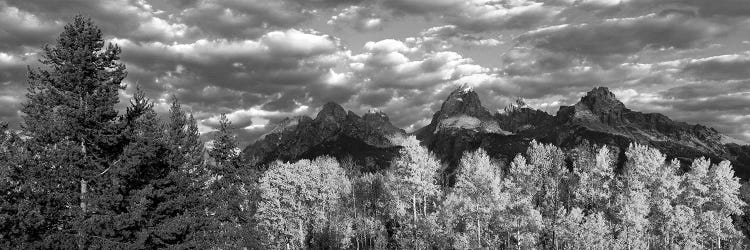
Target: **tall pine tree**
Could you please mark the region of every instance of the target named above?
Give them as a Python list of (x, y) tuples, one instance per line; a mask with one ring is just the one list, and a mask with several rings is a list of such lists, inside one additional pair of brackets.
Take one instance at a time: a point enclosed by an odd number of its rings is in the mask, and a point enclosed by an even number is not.
[(29, 69), (27, 102), (23, 103), (24, 120), (23, 127), (33, 159), (28, 162), (26, 184), (34, 187), (31, 195), (37, 199), (38, 210), (42, 218), (37, 222), (45, 225), (40, 230), (35, 244), (83, 248), (87, 240), (82, 222), (91, 215), (90, 201), (98, 193), (102, 173), (111, 166), (118, 153), (118, 141), (121, 129), (117, 122), (118, 114), (114, 107), (118, 100), (118, 90), (123, 89), (121, 82), (126, 75), (124, 64), (119, 62), (120, 47), (112, 44), (105, 46), (101, 31), (85, 16), (76, 16), (73, 21), (65, 26), (55, 45), (45, 47), (41, 54), (43, 68)]

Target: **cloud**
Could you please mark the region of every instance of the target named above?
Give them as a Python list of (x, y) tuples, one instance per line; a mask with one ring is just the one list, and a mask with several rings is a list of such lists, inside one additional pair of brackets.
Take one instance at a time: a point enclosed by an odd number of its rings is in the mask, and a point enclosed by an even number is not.
[(498, 92), (498, 83), (503, 80), (496, 73), (496, 69), (484, 67), (454, 51), (445, 50), (437, 51), (428, 48), (414, 39), (408, 39), (404, 41), (387, 39), (375, 42), (368, 42), (364, 47), (362, 53), (351, 56), (349, 65), (354, 74), (354, 82), (359, 83), (358, 92), (345, 106), (360, 112), (364, 112), (372, 108), (376, 108), (387, 113), (395, 125), (411, 130), (417, 129), (429, 122), (430, 115), (438, 110), (441, 103), (451, 90), (462, 84), (469, 84), (480, 90), (483, 100), (490, 106), (495, 106), (495, 96), (505, 96)]
[[(123, 49), (123, 58), (130, 74), (128, 79), (132, 83), (139, 82), (150, 93), (173, 93), (202, 119), (216, 118), (219, 113), (231, 113), (254, 106), (256, 111), (271, 112), (285, 112), (306, 105), (316, 106), (328, 101), (346, 102), (353, 94), (353, 88), (345, 83), (347, 75), (337, 74), (333, 69), (347, 59), (347, 52), (343, 50), (336, 38), (310, 31), (287, 29), (289, 30), (271, 31), (256, 39), (238, 40), (217, 39), (211, 40), (202, 39), (194, 42), (181, 44), (177, 43), (167, 44), (159, 42), (139, 43), (125, 39), (114, 39)], [(233, 117), (238, 124), (246, 126), (250, 125), (248, 118)], [(250, 112), (251, 116), (268, 113)]]
[(650, 14), (641, 17), (609, 19), (602, 22), (573, 25), (566, 24), (530, 31), (519, 37), (520, 42), (532, 45), (537, 48), (545, 49), (555, 52), (563, 52), (585, 57), (598, 62), (605, 63), (614, 56), (626, 56), (646, 50), (673, 49), (688, 49), (703, 46), (714, 39), (726, 34), (728, 27), (701, 19), (692, 18), (681, 14), (670, 14), (662, 15)]
[(459, 8), (467, 1), (461, 0), (385, 0), (383, 4), (388, 7), (401, 12), (417, 14), (425, 14), (444, 11), (450, 9), (454, 9)]
[(352, 56), (350, 64), (356, 74), (373, 86), (409, 89), (415, 89), (434, 86), (442, 83), (458, 81), (467, 76), (484, 73), (489, 70), (473, 63), (471, 59), (465, 58), (456, 52), (446, 51), (429, 52), (415, 45), (409, 45), (403, 42), (389, 39), (376, 42), (368, 42), (365, 46), (365, 52), (361, 54)]
[(331, 17), (327, 22), (327, 24), (336, 26), (340, 28), (343, 27), (352, 27), (357, 30), (362, 32), (382, 29), (384, 24), (383, 13), (376, 13), (375, 8), (371, 6), (351, 6), (344, 9), (338, 14)]
[(524, 29), (531, 28), (551, 19), (555, 16), (560, 13), (561, 9), (551, 6), (547, 6), (542, 3), (527, 1), (511, 1), (514, 2), (521, 2), (521, 4), (502, 4), (495, 1), (478, 0), (467, 5), (457, 13), (452, 13), (446, 16), (449, 22), (467, 30), (476, 31), (513, 29)]
[(670, 9), (684, 10), (692, 12), (700, 16), (707, 17), (723, 16), (726, 17), (745, 17), (750, 16), (750, 2), (742, 0), (713, 0), (709, 1), (699, 0), (628, 0), (623, 2), (623, 4), (633, 8), (646, 9), (657, 7), (662, 7)]
[[(10, 9), (17, 9), (19, 13), (34, 13), (32, 17), (40, 20), (37, 22), (53, 24), (47, 28), (54, 28), (55, 32), (49, 31), (47, 35), (54, 35), (61, 31), (62, 25), (72, 19), (73, 15), (84, 14), (91, 17), (106, 33), (119, 37), (126, 37), (135, 41), (171, 41), (175, 39), (183, 39), (197, 31), (182, 23), (178, 23), (175, 17), (156, 9), (149, 2), (141, 1), (114, 0), (110, 1), (88, 1), (82, 0), (60, 1), (26, 0), (7, 0)], [(52, 42), (51, 38), (39, 42)]]
[(411, 15), (422, 16), (428, 19), (438, 19), (448, 24), (453, 25), (468, 33), (514, 29), (524, 29), (536, 26), (550, 20), (562, 11), (562, 7), (544, 4), (540, 2), (523, 0), (505, 1), (480, 0), (381, 0), (371, 2), (367, 10), (359, 9), (357, 13), (352, 13), (352, 8), (346, 9), (337, 16), (344, 17), (360, 17), (351, 19), (356, 20), (355, 27), (359, 26), (367, 18), (373, 18), (372, 13), (377, 12), (377, 20), (382, 21), (390, 18)]
[(684, 73), (699, 79), (723, 81), (721, 80), (737, 80), (750, 79), (750, 53), (746, 53), (744, 54), (737, 54), (716, 56), (707, 58), (697, 59), (690, 60), (681, 71)]
[(446, 25), (444, 26), (438, 26), (430, 28), (421, 32), (419, 36), (407, 39), (410, 43), (416, 43), (429, 50), (448, 50), (457, 47), (493, 47), (502, 44), (500, 40), (493, 38), (488, 38), (477, 35), (464, 33), (454, 25)]
[(25, 11), (13, 6), (10, 6), (4, 2), (0, 2), (0, 51), (23, 51), (28, 50), (28, 46), (38, 46), (54, 39), (54, 32), (63, 26), (62, 24), (45, 20), (32, 13)]
[(56, 1), (34, 0), (0, 0), (0, 107), (0, 120), (18, 119), (16, 104), (23, 101), (26, 65), (36, 65), (37, 53), (44, 43), (53, 43), (65, 23), (78, 13), (91, 16), (109, 40), (123, 46), (122, 60), (127, 64), (129, 86), (120, 98), (126, 100), (137, 82), (156, 100), (159, 113), (166, 110), (168, 97), (174, 93), (200, 121), (204, 133), (215, 128), (219, 113), (228, 113), (241, 136), (253, 139), (265, 131), (264, 125), (286, 116), (312, 113), (324, 102), (335, 101), (359, 113), (375, 108), (385, 111), (396, 125), (412, 130), (427, 123), (447, 94), (459, 84), (468, 83), (477, 89), (483, 102), (491, 109), (501, 108), (517, 96), (526, 98), (529, 103), (553, 113), (558, 106), (575, 103), (579, 96), (594, 86), (609, 86), (623, 96), (628, 106), (638, 110), (661, 112), (681, 120), (711, 124), (730, 134), (749, 134), (747, 110), (741, 109), (747, 98), (750, 62), (747, 52), (736, 52), (746, 38), (738, 27), (749, 25), (750, 2), (745, 0), (446, 0), (170, 0)]

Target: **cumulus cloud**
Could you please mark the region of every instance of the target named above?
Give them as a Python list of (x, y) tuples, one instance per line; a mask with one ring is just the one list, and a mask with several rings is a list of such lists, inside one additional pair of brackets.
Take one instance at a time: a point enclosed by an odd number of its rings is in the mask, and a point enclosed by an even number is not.
[(339, 27), (352, 27), (359, 31), (369, 31), (381, 29), (384, 24), (382, 13), (376, 13), (376, 9), (371, 6), (351, 6), (344, 9), (338, 14), (331, 17), (327, 22), (327, 24)]
[(219, 105), (228, 108), (245, 107), (258, 104), (266, 99), (283, 98), (306, 98), (305, 94), (313, 88), (327, 89), (336, 87), (328, 84), (333, 68), (345, 57), (336, 39), (310, 31), (306, 32), (294, 29), (282, 31), (272, 31), (255, 40), (232, 41), (223, 39), (209, 40), (200, 40), (187, 44), (137, 43), (124, 38), (115, 40), (124, 50), (123, 58), (131, 72), (131, 81), (139, 81), (143, 84), (153, 84), (152, 89), (165, 89), (175, 92), (182, 100), (208, 107), (216, 104), (217, 99), (233, 100), (235, 105)]
[[(504, 85), (503, 80), (497, 73), (497, 69), (480, 66), (471, 59), (463, 56), (455, 51), (445, 50), (432, 50), (410, 38), (405, 41), (388, 39), (375, 42), (368, 42), (364, 47), (362, 53), (350, 56), (350, 67), (354, 73), (354, 82), (359, 82), (359, 91), (346, 106), (351, 107), (358, 111), (363, 112), (371, 108), (377, 108), (389, 114), (393, 123), (409, 130), (416, 129), (428, 123), (431, 114), (439, 109), (441, 103), (450, 91), (463, 84), (470, 84), (480, 91), (483, 101), (490, 106), (496, 106), (498, 100), (502, 102), (506, 101), (505, 94), (500, 92), (506, 90), (499, 86)], [(426, 115), (415, 116), (414, 113)]]
[(36, 65), (37, 53), (44, 43), (52, 43), (64, 24), (79, 13), (91, 16), (110, 41), (120, 44), (129, 73), (121, 99), (126, 100), (137, 82), (155, 99), (159, 113), (167, 111), (169, 95), (175, 94), (199, 120), (202, 132), (210, 133), (216, 126), (219, 113), (227, 113), (245, 143), (265, 132), (265, 125), (287, 116), (311, 114), (324, 102), (335, 101), (360, 114), (373, 107), (385, 111), (396, 125), (412, 130), (426, 124), (445, 97), (459, 84), (468, 83), (477, 89), (484, 103), (492, 110), (501, 108), (516, 97), (523, 97), (534, 106), (554, 113), (559, 105), (570, 105), (593, 86), (610, 86), (633, 109), (666, 114), (679, 120), (706, 123), (732, 135), (750, 137), (746, 110), (750, 63), (749, 54), (736, 47), (748, 39), (740, 27), (749, 25), (750, 2), (745, 0), (503, 0), (277, 0), (134, 0), (88, 1), (0, 0), (0, 108), (0, 120), (18, 120), (16, 105), (23, 101), (26, 65)]
[[(84, 13), (93, 18), (97, 24), (110, 34), (120, 37), (128, 37), (133, 40), (140, 41), (171, 41), (175, 39), (182, 39), (196, 31), (185, 24), (179, 22), (175, 18), (162, 11), (155, 9), (149, 2), (120, 0), (106, 1), (87, 1), (83, 0), (63, 1), (21, 0), (7, 0), (10, 11), (15, 9), (20, 13), (35, 13), (31, 15), (25, 15), (29, 18), (34, 18), (39, 20), (28, 24), (44, 23), (51, 24), (44, 28), (48, 29), (47, 35), (54, 37), (56, 32), (75, 15)], [(42, 41), (42, 43), (53, 41), (48, 38)]]

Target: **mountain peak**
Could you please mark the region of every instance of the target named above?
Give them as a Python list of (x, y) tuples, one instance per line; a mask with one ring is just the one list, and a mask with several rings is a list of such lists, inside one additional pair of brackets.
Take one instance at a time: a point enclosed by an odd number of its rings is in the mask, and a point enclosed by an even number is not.
[(332, 119), (335, 121), (340, 121), (345, 119), (347, 115), (346, 110), (340, 105), (334, 102), (329, 102), (324, 104), (320, 111), (317, 115), (315, 119), (316, 121), (320, 121), (326, 119)]
[(499, 114), (507, 114), (520, 111), (524, 109), (532, 109), (524, 100), (524, 99), (519, 97), (512, 103), (507, 106), (503, 109), (498, 111)]
[(593, 113), (598, 114), (605, 114), (615, 112), (620, 112), (626, 109), (625, 105), (620, 101), (616, 98), (615, 94), (610, 91), (607, 87), (597, 87), (588, 92), (584, 97), (582, 97), (579, 103), (587, 106)]
[(460, 86), (460, 87), (455, 90), (454, 91), (454, 92), (458, 91), (459, 92), (466, 93), (470, 92), (474, 92), (474, 90), (472, 86), (468, 84), (465, 83)]
[(452, 91), (441, 107), (440, 113), (442, 118), (458, 115), (467, 115), (480, 118), (489, 117), (490, 113), (482, 105), (478, 95), (469, 85), (464, 85)]

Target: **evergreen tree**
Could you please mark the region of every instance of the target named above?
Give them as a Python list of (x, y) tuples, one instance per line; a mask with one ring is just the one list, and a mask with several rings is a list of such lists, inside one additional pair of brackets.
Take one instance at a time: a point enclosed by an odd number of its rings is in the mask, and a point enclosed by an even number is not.
[(221, 114), (219, 122), (219, 127), (217, 133), (214, 138), (212, 147), (207, 154), (214, 160), (215, 166), (214, 166), (216, 174), (225, 175), (233, 172), (233, 168), (238, 156), (237, 151), (237, 143), (231, 127), (231, 120), (230, 122), (225, 114)]
[(172, 95), (171, 100), (171, 104), (169, 112), (169, 119), (166, 125), (167, 137), (167, 144), (170, 148), (172, 155), (169, 157), (171, 165), (180, 166), (185, 165), (187, 160), (184, 158), (190, 153), (188, 148), (185, 148), (185, 144), (187, 140), (188, 133), (187, 128), (188, 124), (187, 117), (176, 97)]
[(118, 101), (118, 90), (123, 89), (121, 82), (126, 74), (124, 64), (118, 62), (121, 49), (112, 43), (105, 47), (101, 31), (86, 17), (76, 16), (71, 23), (67, 24), (54, 46), (45, 46), (40, 61), (45, 68), (29, 69), (27, 100), (20, 109), (25, 113), (23, 126), (32, 158), (24, 168), (26, 185), (31, 185), (29, 197), (35, 200), (40, 219), (36, 224), (43, 224), (31, 239), (40, 246), (56, 246), (66, 248), (83, 248), (89, 239), (85, 234), (84, 222), (90, 217), (94, 208), (89, 203), (100, 195), (99, 190), (103, 190), (102, 173), (110, 168), (119, 153), (120, 126), (117, 122), (118, 114), (114, 106)]
[(238, 248), (255, 244), (255, 238), (245, 236), (252, 234), (250, 224), (253, 214), (251, 202), (251, 195), (255, 192), (253, 182), (243, 178), (249, 175), (240, 168), (240, 160), (237, 150), (237, 143), (232, 130), (232, 126), (225, 114), (221, 114), (219, 122), (219, 128), (214, 137), (212, 147), (207, 151), (211, 161), (207, 167), (208, 178), (207, 183), (207, 195), (211, 200), (211, 208), (209, 209), (215, 229), (214, 236), (214, 246), (220, 248)]
[(44, 231), (44, 224), (38, 223), (44, 221), (39, 204), (36, 204), (36, 199), (31, 199), (33, 193), (32, 186), (26, 185), (26, 181), (29, 176), (25, 176), (23, 170), (24, 162), (27, 158), (27, 152), (21, 139), (16, 132), (12, 131), (5, 122), (0, 122), (0, 249), (18, 249), (31, 248), (44, 235), (39, 234)]
[(149, 249), (172, 247), (180, 248), (197, 247), (207, 247), (205, 235), (208, 224), (207, 217), (203, 214), (206, 204), (201, 198), (201, 190), (193, 184), (190, 176), (177, 165), (170, 164), (173, 153), (167, 143), (168, 134), (164, 132), (161, 122), (153, 108), (153, 103), (145, 97), (145, 93), (137, 89), (121, 123), (125, 124), (123, 135), (124, 145), (123, 151), (106, 175), (109, 183), (104, 186), (103, 195), (96, 199), (97, 211), (86, 223), (88, 230), (87, 235), (92, 236), (89, 248), (102, 248)]

